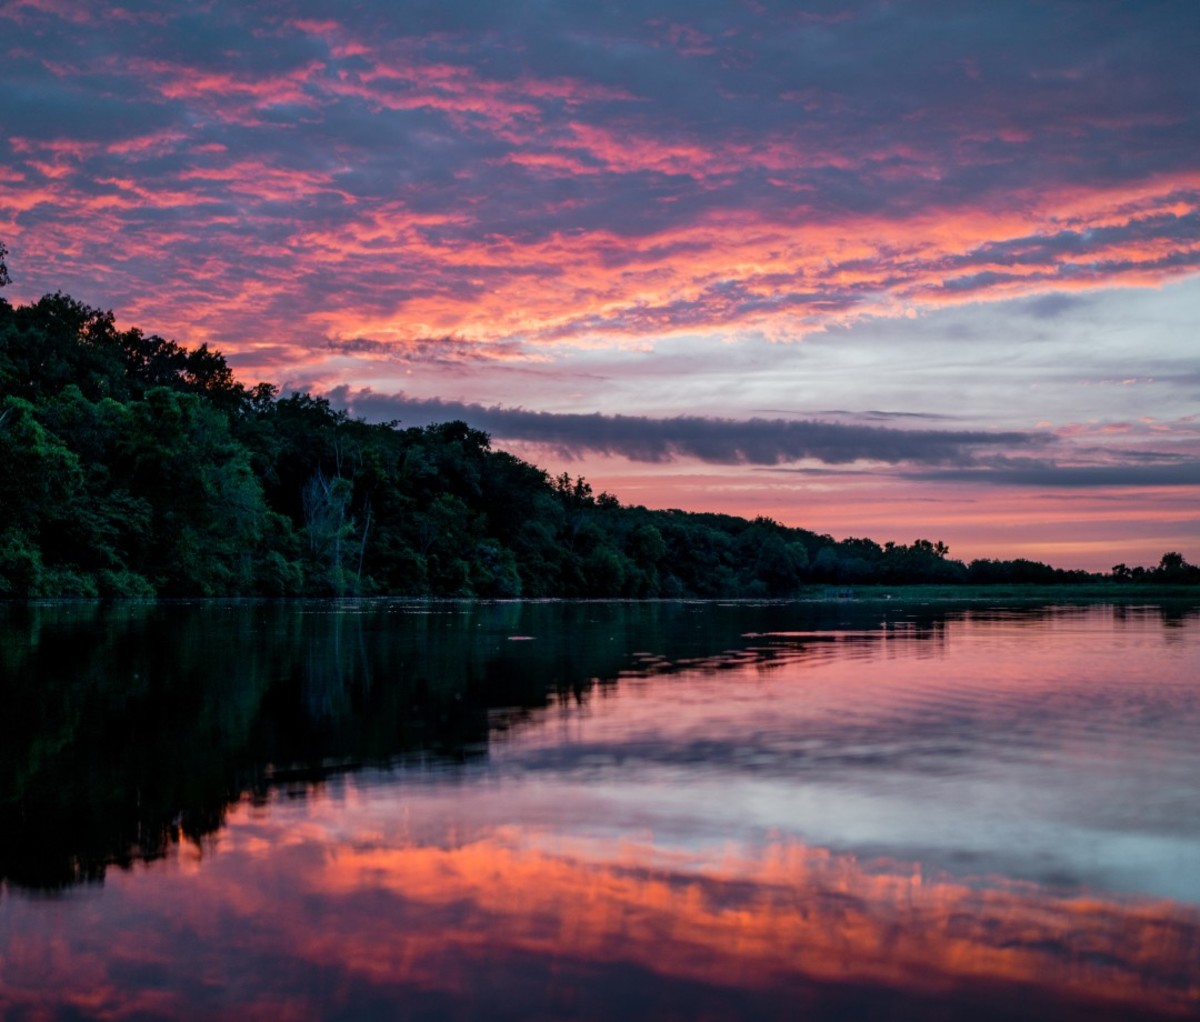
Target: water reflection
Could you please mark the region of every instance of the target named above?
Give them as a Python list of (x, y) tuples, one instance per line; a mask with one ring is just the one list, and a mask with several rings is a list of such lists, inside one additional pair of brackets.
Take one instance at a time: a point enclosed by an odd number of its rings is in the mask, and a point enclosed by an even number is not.
[[(786, 841), (751, 850), (731, 846), (716, 856), (666, 852), (653, 841), (570, 840), (550, 831), (513, 827), (419, 843), (403, 833), (383, 795), (347, 782), (329, 802), (241, 804), (231, 812), (216, 851), (203, 861), (178, 851), (164, 871), (115, 875), (109, 888), (71, 906), (87, 927), (69, 927), (38, 903), (10, 904), (6, 970), (24, 982), (4, 983), (0, 1004), (8, 1019), (51, 998), (62, 1007), (106, 1017), (207, 1017), (232, 1011), (242, 1018), (394, 1017), (399, 1004), (404, 1017), (611, 1017), (618, 1008), (640, 1018), (795, 1018), (801, 1008), (812, 1018), (1185, 1018), (1199, 1003), (1195, 962), (1200, 958), (1200, 915), (1171, 903), (1054, 896), (1022, 885), (978, 886), (925, 877), (919, 865), (866, 861)], [(437, 811), (419, 796), (408, 812)], [(186, 899), (171, 895), (186, 882)]]
[[(412, 758), (457, 763), (484, 754), (494, 735), (518, 728), (551, 702), (583, 702), (620, 679), (693, 668), (716, 670), (751, 663), (766, 668), (800, 654), (814, 658), (852, 655), (856, 644), (880, 633), (821, 634), (878, 623), (879, 612), (855, 607), (720, 607), (702, 604), (258, 604), (5, 607), (0, 622), (5, 714), (0, 721), (0, 878), (30, 886), (51, 886), (102, 878), (108, 865), (158, 857), (180, 835), (195, 839), (220, 827), (225, 807), (243, 792), (261, 793), (282, 779), (313, 779), (334, 770)], [(799, 620), (813, 633), (803, 646), (783, 641), (749, 645), (742, 635), (766, 624), (795, 626)], [(915, 643), (931, 640), (946, 624), (935, 611), (904, 622)]]
[(1194, 674), (1200, 627), (1195, 608), (976, 608), (671, 604), (423, 605), (359, 604), (7, 608), (0, 645), (6, 713), (0, 726), (0, 1017), (525, 1018), (1176, 1018), (1200, 1013), (1200, 693)]

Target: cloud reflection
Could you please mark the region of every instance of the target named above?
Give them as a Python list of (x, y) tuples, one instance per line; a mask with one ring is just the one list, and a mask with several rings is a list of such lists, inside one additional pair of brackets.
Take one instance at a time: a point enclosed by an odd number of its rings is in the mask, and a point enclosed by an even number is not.
[(1171, 903), (1056, 896), (1032, 885), (958, 882), (923, 874), (919, 864), (864, 860), (789, 841), (706, 854), (667, 850), (635, 840), (587, 840), (549, 831), (505, 828), (457, 839), (452, 829), (433, 842), (406, 842), (361, 792), (342, 791), (336, 819), (321, 802), (234, 811), (215, 856), (112, 879), (106, 911), (94, 912), (86, 900), (63, 904), (59, 913), (34, 915), (27, 903), (6, 906), (14, 925), (2, 949), (10, 978), (0, 997), (5, 1014), (39, 1006), (126, 1019), (146, 1010), (189, 1018), (213, 1008), (247, 1017), (328, 1017), (348, 1012), (354, 1003), (436, 1005), (472, 1019), (497, 1010), (497, 995), (510, 1010), (537, 1010), (570, 988), (585, 1018), (624, 984), (634, 992), (643, 976), (685, 1004), (734, 994), (769, 1017), (786, 1017), (798, 1000), (826, 1018), (852, 1004), (898, 1007), (901, 1018), (935, 1002), (955, 1018), (983, 1001), (1030, 1018), (1183, 1018), (1199, 1005), (1200, 915)]

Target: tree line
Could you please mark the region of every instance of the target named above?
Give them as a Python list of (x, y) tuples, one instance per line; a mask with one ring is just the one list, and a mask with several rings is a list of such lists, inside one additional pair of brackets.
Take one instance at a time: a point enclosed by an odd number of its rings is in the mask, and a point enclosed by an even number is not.
[[(812, 584), (1078, 582), (1100, 577), (1025, 560), (954, 560), (943, 543), (919, 539), (908, 545), (833, 537), (759, 518), (627, 506), (578, 477), (556, 476), (492, 446), (488, 435), (459, 420), (423, 427), (365, 423), (309, 394), (280, 395), (272, 384), (242, 385), (219, 352), (116, 326), (112, 315), (57, 292), (26, 306), (0, 304), (0, 597), (402, 595), (501, 598), (526, 597), (787, 597)], [(1200, 569), (1169, 552), (1155, 569), (1114, 568), (1112, 579), (1200, 583)], [(0, 245), (0, 284), (7, 279)]]

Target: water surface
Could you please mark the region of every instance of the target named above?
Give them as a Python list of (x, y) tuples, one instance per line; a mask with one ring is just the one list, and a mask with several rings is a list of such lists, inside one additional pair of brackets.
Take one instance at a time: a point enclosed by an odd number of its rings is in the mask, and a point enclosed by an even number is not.
[(1200, 615), (1193, 607), (902, 607), (849, 601), (825, 605), (272, 603), (11, 607), (0, 612), (3, 701), (0, 741), (0, 1018), (29, 1018), (861, 1018), (1188, 1018), (1200, 1011)]

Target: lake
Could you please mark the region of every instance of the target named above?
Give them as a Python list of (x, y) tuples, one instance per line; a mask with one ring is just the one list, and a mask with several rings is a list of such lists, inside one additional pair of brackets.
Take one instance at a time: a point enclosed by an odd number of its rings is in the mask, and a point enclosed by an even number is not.
[(392, 601), (0, 606), (0, 1017), (7, 1019), (290, 1019), (1176, 1019), (1200, 1017), (1200, 611), (1194, 605), (928, 606), (851, 600), (822, 603), (443, 603)]

